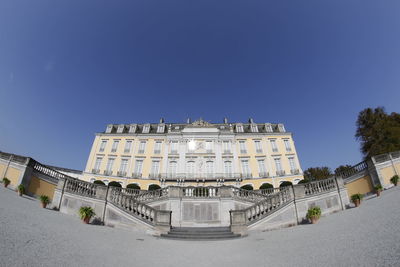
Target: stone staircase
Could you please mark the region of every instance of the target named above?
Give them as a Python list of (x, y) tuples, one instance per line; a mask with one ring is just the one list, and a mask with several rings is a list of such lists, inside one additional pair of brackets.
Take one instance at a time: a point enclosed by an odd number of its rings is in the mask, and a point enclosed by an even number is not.
[(231, 231), (230, 227), (172, 227), (168, 234), (161, 234), (161, 238), (180, 240), (219, 240), (232, 239), (241, 237), (241, 234), (235, 234)]

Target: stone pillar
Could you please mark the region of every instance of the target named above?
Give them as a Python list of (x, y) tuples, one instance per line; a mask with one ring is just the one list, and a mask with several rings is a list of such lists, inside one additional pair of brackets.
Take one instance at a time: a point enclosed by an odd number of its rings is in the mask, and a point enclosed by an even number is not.
[(231, 225), (231, 231), (235, 234), (240, 234), (243, 236), (247, 236), (248, 232), (246, 221), (246, 215), (244, 211), (240, 211), (232, 210), (230, 211)]
[(52, 201), (52, 206), (60, 210), (61, 205), (62, 201), (63, 193), (64, 195), (64, 190), (66, 182), (66, 179), (64, 178), (60, 178), (58, 181), (57, 188), (56, 186)]
[(335, 177), (335, 179), (337, 187), (338, 193), (340, 200), (342, 208), (342, 210), (345, 210), (346, 208), (346, 206), (348, 206), (350, 202), (349, 203), (349, 199), (348, 195), (347, 190), (345, 187), (344, 182), (342, 177)]

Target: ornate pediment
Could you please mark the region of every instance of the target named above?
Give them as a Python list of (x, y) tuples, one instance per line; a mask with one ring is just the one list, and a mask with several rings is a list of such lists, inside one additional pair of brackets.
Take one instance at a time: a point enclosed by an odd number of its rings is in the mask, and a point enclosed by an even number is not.
[(212, 126), (212, 124), (206, 121), (204, 121), (201, 117), (200, 119), (193, 122), (192, 125), (194, 126), (207, 127)]

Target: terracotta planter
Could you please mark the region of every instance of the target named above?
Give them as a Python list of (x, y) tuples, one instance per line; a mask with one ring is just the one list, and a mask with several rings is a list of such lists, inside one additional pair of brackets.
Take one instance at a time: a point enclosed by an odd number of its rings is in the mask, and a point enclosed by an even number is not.
[(89, 224), (91, 217), (85, 217), (83, 220), (83, 221), (85, 224)]
[(355, 207), (359, 207), (361, 203), (360, 199), (355, 199), (357, 200), (354, 200)]
[(318, 216), (312, 216), (310, 219), (310, 220), (312, 224), (316, 224), (318, 222), (319, 218)]
[(4, 187), (7, 188), (9, 184), (4, 183)]
[(378, 190), (376, 192), (378, 198), (381, 194), (382, 190)]
[(42, 202), (41, 203), (42, 207), (45, 208), (46, 208), (47, 204), (48, 203)]
[(20, 191), (18, 191), (19, 196), (22, 196), (24, 194)]

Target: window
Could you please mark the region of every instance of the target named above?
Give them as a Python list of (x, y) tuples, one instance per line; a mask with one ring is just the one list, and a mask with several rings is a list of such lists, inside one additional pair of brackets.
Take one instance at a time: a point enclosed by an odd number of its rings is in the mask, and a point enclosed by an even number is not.
[(111, 153), (112, 152), (116, 152), (118, 147), (119, 141), (120, 140), (114, 140), (112, 147)]
[(251, 132), (258, 132), (258, 129), (257, 124), (251, 124)]
[(154, 154), (160, 154), (161, 150), (161, 146), (162, 142), (160, 141), (156, 141), (154, 149)]
[(240, 153), (244, 154), (247, 153), (246, 145), (244, 140), (240, 140), (242, 141), (239, 141)]
[(119, 125), (117, 129), (117, 133), (123, 133), (124, 127), (124, 125)]
[(271, 124), (270, 123), (266, 123), (268, 124), (265, 124), (265, 128), (266, 132), (273, 132), (273, 129)]
[(241, 161), (242, 167), (242, 172), (244, 177), (246, 178), (251, 177), (251, 173), (249, 168), (249, 164), (248, 160), (243, 160)]
[(282, 170), (281, 159), (280, 158), (276, 158), (274, 159), (276, 168), (277, 171), (281, 171)]
[(135, 133), (136, 131), (136, 129), (137, 125), (135, 124), (131, 124), (133, 125), (130, 125), (129, 129), (129, 133)]
[(193, 161), (188, 161), (186, 165), (186, 171), (187, 175), (189, 178), (193, 178), (194, 177), (195, 169), (195, 162)]
[(284, 144), (287, 152), (288, 152), (292, 151), (291, 147), (290, 142), (288, 139), (284, 139)]
[(228, 178), (232, 177), (232, 162), (230, 161), (224, 161), (224, 170), (225, 174)]
[(150, 175), (151, 177), (149, 178), (155, 178), (157, 177), (159, 173), (160, 161), (152, 161), (152, 163)]
[(256, 153), (261, 153), (263, 152), (261, 144), (261, 141), (259, 140), (255, 140), (254, 143), (255, 143)]
[(270, 141), (273, 153), (274, 152), (278, 152), (277, 143), (276, 145), (276, 141), (277, 140), (274, 139), (270, 140)]
[(227, 141), (223, 141), (223, 153), (231, 153), (231, 142)]
[(143, 164), (143, 160), (136, 160), (135, 169), (134, 176), (139, 177), (141, 177)]
[(142, 133), (149, 133), (150, 129), (150, 124), (145, 124), (143, 127)]
[(236, 131), (239, 132), (243, 132), (243, 125), (241, 124), (237, 124), (236, 127)]
[(212, 153), (213, 148), (212, 144), (213, 145), (212, 141), (206, 141), (206, 152), (208, 153)]
[(295, 162), (294, 157), (290, 157), (288, 158), (291, 171), (292, 174), (298, 174), (299, 172), (296, 167), (296, 163)]
[(113, 125), (108, 125), (106, 129), (106, 133), (111, 133), (113, 129)]
[(171, 148), (171, 152), (169, 153), (176, 154), (177, 154), (178, 148), (178, 143), (179, 142), (175, 141), (173, 143), (172, 141), (170, 148)]
[(169, 166), (168, 170), (169, 176), (170, 178), (174, 178), (176, 177), (177, 167), (177, 162), (175, 161), (171, 161), (169, 162)]
[(157, 133), (163, 133), (165, 128), (165, 124), (159, 124), (157, 128)]
[(118, 175), (121, 176), (126, 176), (126, 174), (128, 163), (128, 159), (122, 159), (121, 162), (120, 169)]
[(94, 169), (91, 171), (94, 173), (98, 173), (100, 169), (102, 159), (101, 157), (97, 157), (95, 162)]
[(259, 173), (260, 177), (266, 177), (268, 176), (267, 173), (264, 160), (262, 159), (260, 159), (256, 162), (258, 162)]
[(109, 158), (106, 166), (105, 175), (110, 175), (112, 174), (112, 170), (115, 159), (116, 158)]
[(278, 124), (279, 133), (280, 132), (285, 132), (285, 129), (283, 124)]
[(140, 141), (138, 153), (140, 154), (144, 154), (145, 151), (146, 141)]
[(127, 140), (125, 144), (124, 153), (130, 153), (132, 144), (132, 140)]
[(214, 162), (212, 161), (207, 161), (206, 164), (206, 170), (207, 178), (213, 178), (214, 168)]
[(107, 140), (102, 140), (100, 147), (99, 152), (104, 152), (107, 142)]

